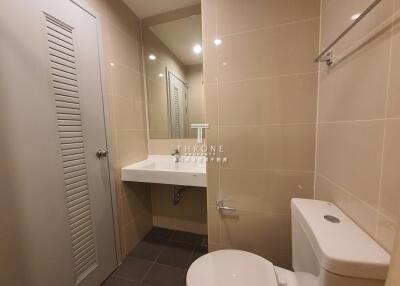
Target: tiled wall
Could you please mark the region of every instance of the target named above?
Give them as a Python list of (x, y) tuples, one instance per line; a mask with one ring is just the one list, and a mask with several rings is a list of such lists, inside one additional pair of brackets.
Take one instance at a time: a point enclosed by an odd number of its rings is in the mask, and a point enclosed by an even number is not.
[(207, 235), (207, 204), (206, 189), (199, 187), (190, 187), (183, 192), (181, 200), (177, 205), (172, 204), (173, 194), (173, 185), (151, 184), (153, 222), (154, 226), (176, 230), (184, 231)]
[[(392, 26), (388, 20), (400, 6), (399, 0), (384, 0), (346, 36), (334, 50), (337, 60), (328, 70), (326, 65), (321, 65), (318, 116), (316, 182), (316, 198), (333, 201), (349, 215), (387, 250), (391, 251), (397, 225), (400, 220), (400, 89), (399, 81), (400, 67), (400, 24), (398, 20)], [(331, 1), (323, 0), (321, 14), (321, 50), (351, 22), (352, 15), (362, 12), (371, 1)], [(387, 21), (390, 25), (382, 25)]]
[(399, 230), (392, 253), (392, 258), (391, 265), (386, 283), (385, 285), (388, 286), (400, 286), (400, 230)]
[(100, 15), (102, 23), (104, 54), (104, 61), (106, 68), (106, 86), (111, 120), (113, 156), (113, 169), (117, 194), (121, 250), (123, 258), (147, 232), (152, 226), (151, 202), (149, 186), (144, 184), (136, 183), (122, 183), (120, 179), (120, 167), (139, 161), (147, 157), (147, 143), (142, 61), (140, 33), (140, 20), (119, 0), (87, 0), (91, 7)]
[[(312, 63), (318, 52), (320, 0), (283, 1), (279, 0), (202, 0), (205, 93), (206, 107), (206, 120), (210, 125), (206, 140), (210, 144), (222, 144), (229, 162), (220, 165), (213, 163), (208, 164), (208, 228), (210, 250), (232, 247), (251, 251), (263, 256), (280, 266), (291, 268), (290, 199), (294, 197), (313, 198), (317, 89), (318, 77), (317, 70), (318, 66)], [(217, 198), (223, 199), (227, 205), (238, 208), (238, 212), (221, 215), (214, 209)], [(217, 36), (223, 41), (218, 47), (213, 43)]]

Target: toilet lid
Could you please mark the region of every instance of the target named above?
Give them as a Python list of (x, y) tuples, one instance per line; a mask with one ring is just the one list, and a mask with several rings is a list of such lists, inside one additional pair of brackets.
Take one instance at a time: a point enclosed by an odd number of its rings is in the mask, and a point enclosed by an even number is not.
[(274, 269), (273, 264), (264, 258), (248, 252), (236, 250), (221, 250), (204, 255), (195, 261), (189, 268), (187, 276), (187, 286), (259, 286), (278, 286)]

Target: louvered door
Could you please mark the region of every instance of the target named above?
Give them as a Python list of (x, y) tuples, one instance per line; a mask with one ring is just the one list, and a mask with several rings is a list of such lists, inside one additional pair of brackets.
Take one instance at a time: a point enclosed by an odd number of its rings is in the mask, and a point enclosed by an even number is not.
[(65, 0), (9, 0), (0, 2), (0, 48), (1, 112), (2, 118), (0, 128), (7, 125), (12, 132), (7, 134), (7, 141), (13, 142), (6, 151), (10, 166), (17, 166), (13, 171), (14, 177), (2, 178), (2, 184), (13, 197), (18, 198), (15, 209), (18, 213), (9, 217), (15, 218), (15, 226), (22, 231), (23, 239), (15, 247), (20, 259), (18, 275), (6, 285), (54, 286), (98, 286), (115, 269), (117, 265), (107, 152), (107, 147), (98, 40), (98, 22), (96, 17), (73, 1)]
[(79, 84), (77, 72), (73, 28), (49, 15), (45, 15), (45, 22), (48, 39), (51, 74), (56, 110), (57, 122), (59, 132), (60, 148), (62, 159), (64, 178), (65, 201), (71, 235), (72, 249), (75, 276), (78, 283), (98, 266), (96, 242), (93, 221), (91, 203), (91, 195), (89, 191), (87, 161), (85, 153), (85, 136), (83, 131), (82, 112), (80, 102)]
[(185, 138), (185, 127), (187, 115), (186, 112), (186, 87), (184, 81), (180, 79), (175, 75), (169, 71), (168, 74), (168, 87), (170, 111), (170, 122), (171, 138)]

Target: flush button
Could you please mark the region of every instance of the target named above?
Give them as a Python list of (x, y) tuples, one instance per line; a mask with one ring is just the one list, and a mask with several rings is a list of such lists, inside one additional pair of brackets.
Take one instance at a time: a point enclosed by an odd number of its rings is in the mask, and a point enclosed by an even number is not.
[(334, 216), (330, 215), (325, 215), (324, 218), (326, 220), (329, 222), (334, 223), (340, 223), (340, 219)]

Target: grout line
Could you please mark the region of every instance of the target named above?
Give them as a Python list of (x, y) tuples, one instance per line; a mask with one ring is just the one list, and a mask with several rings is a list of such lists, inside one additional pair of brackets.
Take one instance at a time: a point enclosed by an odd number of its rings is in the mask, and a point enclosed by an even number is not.
[(336, 187), (340, 189), (340, 190), (348, 195), (354, 199), (358, 201), (363, 205), (367, 207), (374, 212), (377, 213), (377, 209), (373, 206), (363, 200), (354, 194), (350, 191), (345, 188), (345, 187), (340, 185), (331, 179), (327, 176), (319, 172), (318, 175), (320, 176)]
[(233, 168), (225, 167), (221, 167), (221, 169), (225, 170), (244, 171), (259, 171), (278, 172), (287, 172), (306, 173), (312, 173), (315, 171), (313, 170), (304, 170), (280, 169), (266, 169), (260, 168), (262, 169), (250, 168), (239, 168), (231, 167)]
[(260, 80), (277, 79), (291, 77), (297, 77), (313, 75), (318, 75), (318, 71), (312, 71), (308, 72), (291, 73), (276, 75), (266, 76), (256, 77), (246, 78), (234, 80), (221, 80), (221, 85), (238, 83), (243, 82)]
[(154, 267), (155, 263), (156, 262), (153, 262), (143, 276), (143, 277), (140, 282), (142, 285), (143, 283), (146, 279), (152, 268)]
[(295, 21), (279, 24), (251, 29), (245, 30), (238, 32), (230, 33), (222, 35), (219, 36), (222, 38), (226, 38), (243, 35), (244, 34), (251, 33), (259, 31), (264, 31), (277, 29), (287, 27), (293, 25), (301, 24), (315, 21), (316, 20), (320, 19), (319, 15), (318, 17), (314, 17)]
[[(333, 124), (350, 123), (358, 123), (369, 122), (384, 121), (387, 119), (383, 118), (377, 118), (375, 119), (361, 119), (351, 120), (333, 121), (322, 121), (318, 122), (318, 125), (329, 125)], [(398, 118), (394, 118), (392, 119), (396, 119)]]
[(262, 124), (264, 123), (256, 124), (222, 124), (218, 126), (225, 128), (234, 127), (238, 128), (241, 127), (247, 127), (245, 128), (252, 127), (260, 127), (283, 126), (291, 126), (312, 125), (316, 125), (316, 122), (295, 122), (293, 123), (268, 123)]
[[(379, 222), (380, 218), (379, 218), (381, 211), (381, 203), (382, 197), (383, 179), (384, 161), (385, 151), (385, 145), (387, 133), (387, 120), (384, 120), (383, 132), (382, 145), (382, 149), (381, 156), (379, 181), (378, 196), (378, 205), (377, 207), (378, 219), (377, 223), (375, 227), (375, 235), (378, 236), (379, 234)], [(387, 79), (386, 85), (385, 104), (385, 118), (387, 118), (389, 103), (390, 87), (391, 81), (392, 61), (393, 45), (394, 29), (394, 25), (392, 22), (391, 26), (390, 37), (390, 42), (388, 66)], [(393, 9), (394, 11), (394, 6)]]
[[(217, 63), (216, 61), (217, 75), (218, 75), (216, 79), (217, 97), (217, 126), (218, 124), (217, 131), (217, 143), (219, 146), (220, 142), (220, 112), (221, 108), (220, 91), (221, 80), (220, 79), (220, 67), (218, 63), (219, 62), (218, 53), (216, 49)], [(222, 199), (221, 194), (221, 166), (222, 165), (218, 164), (218, 181), (217, 200), (221, 200)], [(222, 233), (222, 220), (219, 212), (218, 215), (218, 232), (219, 230), (218, 237), (218, 245), (222, 244), (221, 243)], [(219, 34), (218, 19), (219, 11), (219, 7), (218, 2), (215, 7), (216, 23), (216, 32), (218, 36)], [(207, 208), (207, 213), (208, 211), (208, 206)]]
[[(321, 88), (320, 88), (322, 64), (324, 63), (318, 63), (318, 72), (317, 78), (318, 76), (317, 87), (317, 100), (316, 105), (315, 136), (314, 158), (314, 169), (313, 196), (314, 201), (316, 198), (316, 193), (317, 171), (317, 165), (318, 145), (319, 113), (319, 103)], [(322, 3), (320, 0), (320, 9), (319, 42), (319, 51), (321, 51), (322, 47), (322, 20), (323, 12)], [(329, 6), (330, 3), (326, 4)], [(325, 11), (327, 7), (326, 5), (325, 9)]]

